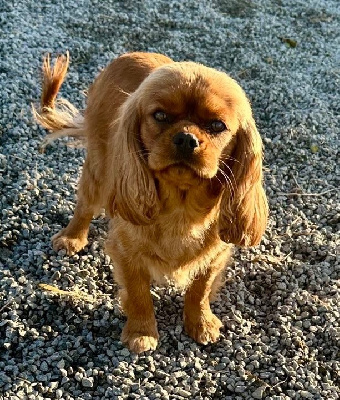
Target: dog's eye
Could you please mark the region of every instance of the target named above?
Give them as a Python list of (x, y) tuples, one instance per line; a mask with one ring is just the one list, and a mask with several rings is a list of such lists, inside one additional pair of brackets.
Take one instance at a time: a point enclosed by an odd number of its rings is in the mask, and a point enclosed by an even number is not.
[(169, 119), (168, 115), (165, 112), (161, 111), (156, 111), (153, 115), (154, 119), (159, 122), (167, 122)]
[(208, 127), (209, 131), (213, 133), (219, 133), (227, 129), (226, 125), (221, 121), (219, 120), (215, 120), (211, 122), (210, 123)]

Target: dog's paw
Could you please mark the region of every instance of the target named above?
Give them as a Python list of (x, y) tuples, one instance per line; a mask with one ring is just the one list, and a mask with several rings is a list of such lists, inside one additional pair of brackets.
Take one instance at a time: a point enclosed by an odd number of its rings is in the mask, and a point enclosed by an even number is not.
[(197, 318), (193, 318), (190, 315), (184, 314), (184, 325), (186, 333), (191, 337), (197, 342), (203, 344), (214, 343), (219, 339), (220, 333), (220, 329), (223, 325), (219, 318), (214, 315), (211, 311), (207, 312), (202, 312)]
[(87, 244), (88, 243), (87, 238), (72, 238), (68, 237), (65, 231), (65, 229), (63, 229), (52, 237), (52, 243), (53, 249), (57, 252), (60, 250), (65, 250), (68, 256), (69, 255), (73, 255), (83, 249)]
[(140, 333), (136, 333), (129, 336), (124, 339), (122, 337), (122, 342), (127, 344), (129, 350), (135, 353), (140, 353), (151, 350), (155, 350), (157, 346), (158, 342), (158, 338), (153, 336), (144, 336)]
[(130, 351), (137, 353), (141, 353), (150, 350), (155, 350), (157, 346), (158, 342), (159, 335), (156, 329), (151, 329), (149, 330), (144, 328), (139, 330), (132, 329), (127, 322), (123, 329), (122, 333), (121, 338), (122, 343), (126, 344)]

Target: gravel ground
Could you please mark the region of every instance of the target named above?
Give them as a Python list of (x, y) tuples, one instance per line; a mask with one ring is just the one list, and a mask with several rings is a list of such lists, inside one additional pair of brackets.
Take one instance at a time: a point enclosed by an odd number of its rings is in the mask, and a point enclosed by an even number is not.
[[(2, 217), (0, 233), (0, 399), (253, 399), (336, 399), (340, 398), (339, 257), (339, 114), (339, 0), (253, 0), (179, 1), (157, 0), (133, 1), (19, 0), (1, 3), (0, 74), (0, 200)], [(67, 147), (62, 140), (47, 149), (46, 154), (39, 154), (37, 147), (46, 133), (32, 121), (30, 103), (39, 99), (39, 74), (42, 57), (46, 52), (63, 52), (68, 49), (71, 55), (71, 69), (61, 93), (80, 108), (85, 106), (83, 93), (101, 68), (119, 54), (134, 50), (157, 51), (179, 60), (194, 60), (228, 72), (240, 82), (252, 101), (257, 122), (264, 139), (266, 183), (271, 210), (270, 224), (260, 246), (237, 250), (220, 296), (214, 304), (214, 310), (226, 325), (221, 340), (213, 345), (199, 346), (184, 334), (182, 322), (182, 297), (171, 288), (154, 288), (153, 292), (161, 340), (157, 351), (139, 356), (131, 354), (118, 340), (124, 321), (115, 296), (117, 288), (112, 280), (113, 265), (103, 251), (107, 225), (103, 215), (91, 225), (90, 245), (78, 255), (70, 258), (51, 249), (50, 237), (66, 224), (74, 207), (75, 190), (84, 156), (84, 150)]]

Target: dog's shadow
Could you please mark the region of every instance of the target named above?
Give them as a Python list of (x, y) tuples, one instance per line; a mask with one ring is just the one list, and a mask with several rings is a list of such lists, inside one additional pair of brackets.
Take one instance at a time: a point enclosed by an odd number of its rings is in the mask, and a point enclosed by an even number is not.
[[(35, 303), (27, 301), (31, 294), (23, 293), (21, 301), (28, 304), (22, 311), (21, 320), (27, 321), (27, 336), (22, 340), (28, 345), (37, 338), (29, 332), (33, 330), (52, 342), (56, 335), (64, 337), (61, 344), (56, 350), (65, 355), (69, 366), (85, 365), (89, 358), (96, 364), (104, 362), (93, 349), (96, 343), (104, 343), (106, 348), (111, 348), (118, 353), (124, 348), (120, 341), (120, 334), (125, 322), (125, 317), (120, 308), (118, 300), (118, 286), (113, 282), (112, 264), (100, 261), (95, 279), (96, 287), (103, 295), (95, 300), (91, 299), (91, 290), (83, 289), (85, 296), (80, 293), (73, 294), (72, 281), (67, 287), (67, 280), (53, 281), (53, 276), (62, 266), (65, 259), (71, 264), (79, 264), (79, 259), (88, 254), (86, 247), (73, 261), (72, 257), (57, 255), (51, 250), (49, 240), (42, 245), (41, 251), (47, 255), (42, 262), (45, 266), (51, 261), (52, 268), (45, 268), (45, 278), (41, 281), (41, 271), (30, 275), (31, 285), (34, 289)], [(307, 306), (312, 310), (313, 296), (317, 296), (311, 285), (299, 283), (296, 275), (300, 273), (287, 262), (280, 264), (270, 259), (263, 262), (259, 260), (252, 263), (249, 269), (246, 265), (247, 261), (240, 261), (236, 269), (231, 265), (228, 270), (235, 271), (230, 275), (217, 298), (212, 304), (212, 310), (224, 323), (221, 341), (210, 345), (198, 345), (184, 332), (182, 316), (183, 308), (183, 296), (175, 292), (173, 288), (152, 288), (153, 297), (160, 336), (160, 346), (166, 353), (180, 355), (184, 348), (199, 346), (200, 350), (208, 355), (215, 352), (225, 345), (224, 336), (227, 340), (248, 335), (255, 337), (272, 325), (281, 325), (282, 307), (294, 300), (298, 291), (305, 290), (311, 297), (311, 304)], [(92, 222), (89, 238), (92, 256), (96, 256), (94, 246), (102, 249), (107, 231), (107, 221), (103, 218)], [(83, 338), (80, 342), (80, 351), (75, 352), (72, 346), (67, 347), (67, 342), (74, 340), (74, 337)], [(71, 294), (43, 290), (39, 284), (49, 284)], [(41, 316), (41, 307), (36, 307), (36, 303), (43, 304), (44, 312)], [(300, 269), (305, 267), (302, 259)], [(115, 362), (114, 353), (111, 362)], [(240, 258), (235, 254), (235, 259)]]

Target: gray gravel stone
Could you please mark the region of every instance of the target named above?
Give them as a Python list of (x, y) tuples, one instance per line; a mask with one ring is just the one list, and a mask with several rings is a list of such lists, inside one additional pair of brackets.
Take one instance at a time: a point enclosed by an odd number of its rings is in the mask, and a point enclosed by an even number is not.
[(256, 390), (252, 392), (252, 397), (255, 399), (260, 399), (264, 398), (265, 392), (267, 387), (265, 386), (261, 386), (256, 389)]
[(91, 387), (93, 387), (94, 378), (92, 377), (85, 377), (87, 378), (82, 378), (81, 382), (82, 384), (82, 386), (90, 388)]

